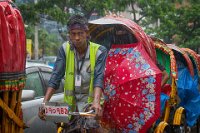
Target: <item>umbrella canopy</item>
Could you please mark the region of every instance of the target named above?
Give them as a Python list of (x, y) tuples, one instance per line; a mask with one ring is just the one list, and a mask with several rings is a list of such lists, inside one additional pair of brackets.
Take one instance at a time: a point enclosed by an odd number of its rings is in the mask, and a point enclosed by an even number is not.
[(196, 52), (188, 48), (180, 48), (187, 53), (187, 54), (191, 56), (194, 61), (194, 62), (196, 66), (195, 68), (197, 69), (199, 77), (200, 77), (200, 62), (198, 60), (198, 56)]
[[(188, 68), (191, 75), (192, 76), (194, 76), (194, 70), (192, 62), (187, 54), (182, 50), (180, 49), (182, 48), (180, 48), (175, 45), (171, 44), (167, 44), (167, 46), (173, 50), (174, 50), (174, 55), (175, 53), (176, 60), (180, 62), (181, 61), (182, 62), (186, 62)], [(183, 58), (178, 56), (182, 55), (184, 59), (181, 59)]]
[(198, 60), (199, 63), (200, 61), (200, 54), (197, 54)]
[(102, 121), (106, 124), (110, 126), (111, 128), (115, 128), (121, 131), (128, 132), (144, 132), (159, 118), (160, 114), (160, 97), (161, 77), (161, 73), (160, 71), (142, 46), (143, 46), (139, 41), (138, 43), (122, 45), (112, 45), (111, 49), (110, 49), (106, 63), (105, 78), (105, 92), (104, 90), (105, 98), (104, 111)]
[(109, 49), (111, 48), (112, 44), (127, 44), (139, 42), (143, 45), (144, 49), (146, 50), (148, 54), (155, 63), (156, 61), (156, 54), (155, 49), (153, 45), (153, 42), (149, 36), (148, 37), (139, 25), (138, 25), (134, 22), (128, 19), (120, 17), (112, 16), (108, 16), (95, 20), (89, 22), (89, 27), (91, 36), (91, 40), (105, 46)]
[[(172, 49), (171, 49), (168, 47), (166, 46), (168, 45), (161, 40), (157, 38), (153, 37), (151, 37), (154, 42), (154, 45), (157, 50), (156, 49), (157, 58), (161, 63), (166, 69), (168, 73), (170, 72), (172, 77), (177, 80), (178, 79), (177, 74), (178, 76), (177, 72), (177, 69), (175, 57), (173, 52)], [(164, 59), (163, 61), (164, 56), (166, 60), (167, 57), (165, 56), (169, 55), (170, 59), (170, 66), (167, 64), (166, 63)], [(169, 67), (170, 68), (167, 68), (165, 67)]]

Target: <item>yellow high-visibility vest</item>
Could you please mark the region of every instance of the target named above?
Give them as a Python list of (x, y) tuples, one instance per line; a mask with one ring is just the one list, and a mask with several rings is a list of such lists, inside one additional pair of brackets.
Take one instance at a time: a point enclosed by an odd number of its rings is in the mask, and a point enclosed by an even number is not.
[[(75, 103), (76, 103), (75, 101), (74, 92), (75, 88), (74, 75), (74, 57), (74, 53), (71, 49), (70, 51), (70, 47), (69, 42), (66, 47), (66, 72), (65, 76), (66, 76), (65, 80), (64, 91), (64, 102), (65, 102), (70, 106), (70, 110), (73, 111), (74, 111), (76, 106)], [(91, 41), (89, 45), (90, 51), (90, 57), (91, 75), (90, 86), (89, 90), (88, 103), (94, 102), (93, 101), (93, 97), (94, 99), (93, 93), (93, 89), (94, 71), (96, 60), (96, 54), (100, 45), (92, 42)]]

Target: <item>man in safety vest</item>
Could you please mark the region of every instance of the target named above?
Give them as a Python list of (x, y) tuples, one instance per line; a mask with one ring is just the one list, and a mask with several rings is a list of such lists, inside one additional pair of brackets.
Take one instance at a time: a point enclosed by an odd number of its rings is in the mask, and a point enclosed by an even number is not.
[[(103, 86), (103, 81), (105, 64), (107, 55), (107, 51), (105, 47), (94, 43), (89, 41), (89, 32), (87, 19), (79, 15), (73, 15), (69, 20), (67, 24), (69, 32), (69, 41), (63, 44), (59, 51), (57, 58), (49, 84), (45, 97), (43, 101), (44, 103), (50, 100), (51, 97), (58, 88), (61, 80), (65, 75), (64, 97), (64, 101), (70, 106), (73, 111), (83, 111), (84, 106), (88, 103), (92, 104), (91, 108), (93, 108), (98, 116), (102, 113), (102, 108), (100, 102)], [(42, 111), (39, 111), (39, 117), (44, 120), (44, 115)]]

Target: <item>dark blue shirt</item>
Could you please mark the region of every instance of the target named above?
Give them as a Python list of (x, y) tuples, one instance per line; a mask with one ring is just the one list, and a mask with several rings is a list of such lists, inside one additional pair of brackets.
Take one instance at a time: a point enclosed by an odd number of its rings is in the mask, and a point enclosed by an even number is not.
[[(55, 64), (51, 77), (49, 81), (49, 87), (51, 87), (55, 89), (56, 91), (59, 87), (60, 83), (63, 78), (65, 74), (66, 64), (66, 57), (65, 50), (66, 46), (63, 44), (60, 48), (58, 52), (57, 58)], [(105, 65), (107, 54), (107, 50), (104, 46), (100, 46), (98, 50), (100, 51), (100, 55), (98, 57), (96, 61), (94, 75), (94, 82), (93, 86), (95, 87), (99, 87), (103, 89), (104, 87), (104, 73)]]

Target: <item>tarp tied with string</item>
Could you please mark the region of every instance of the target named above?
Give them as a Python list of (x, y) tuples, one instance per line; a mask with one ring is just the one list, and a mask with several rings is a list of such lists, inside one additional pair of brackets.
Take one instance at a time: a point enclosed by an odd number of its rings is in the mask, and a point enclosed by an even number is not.
[(200, 93), (198, 87), (199, 77), (198, 72), (199, 67), (198, 58), (197, 54), (193, 51), (187, 48), (180, 48), (174, 45), (170, 44), (166, 45), (173, 50), (175, 55), (178, 68), (178, 74), (177, 89), (178, 95), (181, 101), (180, 100), (179, 106), (183, 106), (186, 111), (186, 121), (189, 127), (190, 126), (194, 126), (198, 119), (200, 115), (200, 109), (199, 111), (200, 105)]
[(26, 47), (26, 43), (24, 25), (21, 14), (14, 4), (11, 0), (0, 1), (0, 38), (0, 117), (0, 126), (0, 133), (8, 133), (23, 132), (24, 123), (20, 117), (21, 115), (21, 93), (23, 88), (25, 84), (25, 67)]

